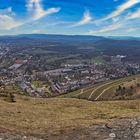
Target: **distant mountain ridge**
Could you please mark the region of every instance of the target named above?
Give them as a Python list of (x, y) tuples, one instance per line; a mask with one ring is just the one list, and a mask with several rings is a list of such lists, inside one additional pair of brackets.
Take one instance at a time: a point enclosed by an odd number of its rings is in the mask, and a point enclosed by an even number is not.
[(114, 37), (112, 36), (107, 37), (110, 39), (121, 40), (140, 40), (140, 37), (136, 37), (126, 36), (116, 36)]
[(103, 40), (139, 40), (140, 42), (140, 37), (134, 37), (120, 36), (120, 37), (118, 36), (114, 37), (116, 36), (103, 37), (105, 36), (100, 36), (84, 35), (65, 35), (49, 34), (22, 34), (18, 35), (10, 35), (0, 36), (1, 41), (3, 39), (8, 39), (12, 40), (19, 39), (40, 39), (52, 41), (86, 41), (84, 42), (89, 41), (94, 41), (92, 42)]
[(99, 36), (94, 36), (86, 35), (88, 36), (84, 35), (63, 35), (47, 34), (22, 34), (18, 35), (15, 35), (11, 36), (13, 35), (9, 36), (11, 35), (4, 36), (0, 36), (0, 39), (19, 39), (24, 38), (28, 39), (26, 38), (31, 39), (45, 39), (51, 41), (97, 41), (106, 39), (105, 37)]

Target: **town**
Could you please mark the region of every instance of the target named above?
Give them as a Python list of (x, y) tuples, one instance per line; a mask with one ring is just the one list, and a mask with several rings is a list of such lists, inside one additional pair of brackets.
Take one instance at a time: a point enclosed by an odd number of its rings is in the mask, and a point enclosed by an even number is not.
[[(77, 63), (76, 61), (77, 57), (73, 55), (66, 57), (62, 56), (55, 58), (52, 62), (52, 58), (50, 58), (49, 54), (43, 55), (32, 53), (36, 50), (33, 47), (29, 48), (24, 47), (20, 48), (16, 46), (9, 46), (12, 44), (1, 43), (0, 46), (0, 86), (0, 94), (2, 95), (6, 94), (6, 87), (15, 86), (20, 90), (22, 94), (24, 94), (35, 97), (52, 97), (67, 93), (92, 85), (106, 81), (126, 77), (140, 73), (140, 63), (136, 62), (132, 62), (125, 59), (129, 56), (120, 55), (120, 54), (112, 56), (113, 55), (102, 55), (102, 60), (93, 62), (89, 61)], [(69, 60), (72, 56), (75, 60), (72, 64), (70, 61), (64, 61), (65, 59)], [(39, 47), (40, 51), (45, 51), (42, 48)], [(101, 56), (97, 56), (98, 59)], [(54, 57), (54, 53), (52, 56)]]
[(0, 140), (140, 140), (140, 0), (0, 0)]

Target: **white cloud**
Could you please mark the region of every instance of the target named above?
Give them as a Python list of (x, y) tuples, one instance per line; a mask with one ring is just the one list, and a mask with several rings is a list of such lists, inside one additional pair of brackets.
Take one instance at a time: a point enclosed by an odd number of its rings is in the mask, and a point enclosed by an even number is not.
[(135, 28), (131, 27), (133, 28), (129, 28), (125, 31), (128, 32), (132, 32), (137, 30), (138, 29), (140, 28)]
[[(139, 8), (136, 12), (128, 14), (125, 18), (125, 16), (122, 16), (122, 13), (126, 10), (130, 8), (139, 3), (140, 3), (140, 0), (127, 0), (127, 1), (118, 7), (117, 8), (117, 9), (110, 14), (103, 18), (92, 22), (93, 23), (97, 25), (98, 27), (98, 25), (102, 26), (105, 25), (107, 26), (104, 26), (104, 27), (97, 30), (90, 30), (89, 33), (92, 34), (102, 33), (106, 32), (104, 33), (111, 31), (119, 29), (123, 29), (127, 28), (124, 26), (131, 27), (128, 24), (130, 20), (129, 19), (139, 18), (140, 16), (140, 10)], [(128, 32), (131, 32), (135, 30), (134, 28), (130, 28), (129, 27)], [(111, 21), (107, 21), (109, 20), (111, 19)], [(109, 24), (107, 25), (105, 24)]]
[(129, 15), (128, 15), (127, 19), (133, 19), (140, 18), (140, 9), (137, 10), (137, 11)]
[(90, 15), (89, 11), (85, 11), (83, 17), (84, 18), (80, 21), (72, 25), (74, 27), (81, 26), (89, 23), (92, 19)]
[(90, 30), (89, 33), (90, 34), (102, 33), (110, 31), (116, 30), (123, 27), (123, 24), (121, 23), (115, 23), (117, 24), (110, 25), (99, 30), (95, 30), (94, 32), (94, 30)]
[(56, 13), (60, 11), (60, 8), (50, 8), (46, 10), (45, 11), (41, 2), (41, 0), (28, 0), (27, 7), (29, 12), (33, 13), (32, 19), (35, 20), (37, 20), (41, 18), (50, 14)]
[(41, 30), (33, 30), (32, 33), (34, 33), (39, 34), (44, 32)]
[(0, 9), (0, 29), (2, 30), (7, 29), (5, 30), (10, 30), (10, 29), (18, 26), (22, 24), (14, 19), (15, 14), (12, 9), (12, 7), (9, 7), (5, 9)]
[(139, 3), (140, 3), (140, 0), (127, 0), (127, 1), (118, 7), (115, 11), (108, 15), (104, 18), (98, 21), (102, 21), (114, 18), (120, 15), (121, 14), (126, 10), (130, 8)]
[(0, 14), (6, 14), (10, 15), (14, 15), (16, 14), (12, 11), (12, 7), (9, 7), (5, 9), (0, 9)]
[(7, 15), (0, 15), (0, 29), (4, 29), (9, 30), (16, 27), (21, 25), (21, 23), (16, 21), (11, 17)]
[(38, 20), (43, 17), (51, 14), (56, 13), (60, 11), (60, 8), (50, 8), (46, 10), (44, 10), (42, 4), (41, 5), (41, 0), (28, 0), (28, 4), (26, 5), (28, 10), (27, 16), (28, 14), (29, 16), (25, 18), (27, 19), (23, 21), (22, 19), (18, 20), (17, 21), (16, 14), (13, 12), (12, 7), (9, 7), (5, 9), (0, 9), (0, 30), (8, 30), (19, 27), (23, 25), (28, 24), (36, 20)]
[(116, 18), (112, 18), (113, 23), (114, 22), (118, 22), (120, 19), (120, 17), (114, 17)]

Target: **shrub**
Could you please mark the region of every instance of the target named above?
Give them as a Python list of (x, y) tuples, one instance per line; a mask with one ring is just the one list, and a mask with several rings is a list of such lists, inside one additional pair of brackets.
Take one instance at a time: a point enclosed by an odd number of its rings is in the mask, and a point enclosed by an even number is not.
[(15, 100), (15, 96), (11, 93), (9, 93), (9, 94), (5, 100), (5, 101), (13, 103), (13, 102), (17, 102)]

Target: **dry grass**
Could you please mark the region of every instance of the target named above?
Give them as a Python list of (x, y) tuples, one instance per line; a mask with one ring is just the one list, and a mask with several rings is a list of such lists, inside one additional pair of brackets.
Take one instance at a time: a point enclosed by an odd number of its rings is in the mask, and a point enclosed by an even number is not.
[[(86, 88), (83, 88), (83, 92), (81, 95), (81, 90), (76, 90), (78, 91), (71, 92), (67, 94), (59, 96), (61, 98), (76, 98), (85, 99), (89, 99), (89, 98), (91, 94), (92, 93), (93, 93), (90, 99), (90, 100), (94, 101), (104, 90), (106, 90), (98, 100), (114, 100), (115, 92), (116, 88), (120, 85), (127, 87), (125, 88), (130, 88), (131, 86), (136, 87), (138, 82), (140, 82), (140, 75), (132, 75), (134, 76), (124, 77), (126, 78), (121, 78), (116, 80), (112, 80), (106, 81), (102, 83), (97, 84)], [(138, 91), (137, 96), (133, 96), (132, 97), (130, 96), (124, 99), (134, 99), (140, 97), (140, 93)], [(98, 88), (97, 89), (97, 90), (94, 89)], [(94, 90), (94, 94), (93, 92)], [(136, 93), (134, 94), (136, 95)]]
[(70, 129), (82, 127), (88, 127), (92, 125), (100, 123), (105, 122), (109, 119), (129, 118), (138, 116), (140, 111), (140, 100), (130, 101), (125, 101), (103, 102), (92, 102), (84, 100), (60, 98), (46, 99), (37, 99), (28, 97), (18, 96), (17, 95), (16, 103), (8, 103), (4, 101), (0, 100), (0, 127), (19, 132), (23, 132), (35, 134), (44, 134), (49, 131), (55, 132), (59, 132), (64, 130), (66, 129)]

